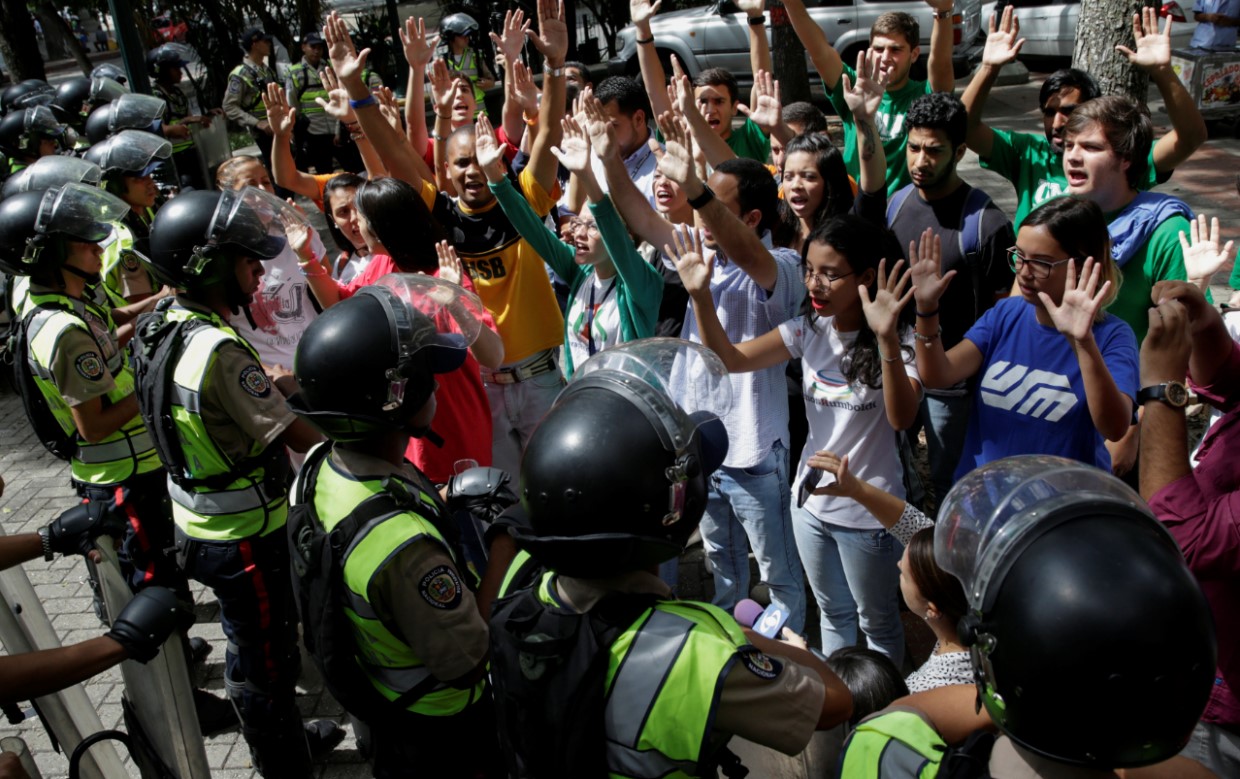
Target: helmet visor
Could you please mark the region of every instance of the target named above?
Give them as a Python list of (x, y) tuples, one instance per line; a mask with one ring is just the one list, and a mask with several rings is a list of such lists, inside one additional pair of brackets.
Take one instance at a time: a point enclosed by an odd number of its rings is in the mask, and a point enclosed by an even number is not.
[(15, 110), (40, 106), (48, 106), (54, 101), (56, 93), (55, 89), (49, 85), (39, 85), (17, 98), (12, 103), (11, 110)]
[(49, 190), (42, 199), (35, 225), (36, 231), (44, 234), (59, 233), (64, 234), (75, 240), (96, 243), (106, 238), (112, 231), (111, 223), (118, 221), (129, 211), (129, 206), (118, 198), (97, 188), (76, 183), (68, 183), (57, 189)]
[[(421, 313), (434, 324), (436, 333), (457, 335), (459, 344), (467, 347), (475, 342), (484, 324), (484, 306), (478, 296), (451, 282), (423, 274), (394, 273), (383, 276), (374, 285), (387, 288), (411, 309)], [(402, 331), (398, 324), (398, 330), (401, 334), (400, 352), (403, 358), (422, 346), (418, 338), (405, 338), (413, 331), (406, 325)]]
[(172, 153), (172, 144), (165, 139), (150, 132), (138, 130), (124, 130), (105, 142), (104, 147), (95, 158), (101, 168), (107, 171), (118, 171), (129, 174), (143, 176), (149, 174), (159, 162), (169, 159)]
[(110, 63), (105, 63), (95, 67), (91, 72), (91, 77), (96, 77), (101, 76), (111, 78), (119, 83), (123, 84), (127, 83), (127, 74), (122, 68)]
[(109, 103), (119, 98), (123, 95), (130, 94), (128, 88), (112, 78), (104, 76), (97, 76), (92, 79), (89, 98), (89, 102), (97, 106)]
[(940, 509), (934, 535), (935, 557), (938, 564), (961, 582), (972, 607), (981, 610), (990, 582), (1001, 578), (1004, 561), (1029, 533), (1057, 510), (1069, 505), (1091, 504), (1098, 506), (1122, 504), (1148, 514), (1138, 494), (1112, 475), (1092, 466), (1064, 458), (1041, 455), (1025, 455), (997, 460), (974, 470), (958, 481), (947, 495)]
[(65, 126), (58, 121), (50, 108), (43, 105), (39, 105), (25, 110), (24, 126), (27, 132), (34, 132), (53, 137), (60, 137), (64, 132)]
[(172, 42), (161, 45), (152, 52), (153, 58), (165, 65), (176, 65), (183, 68), (190, 63), (199, 59), (198, 54), (192, 47), (186, 44)]
[(9, 179), (5, 184), (3, 190), (3, 198), (21, 192), (43, 190), (61, 186), (68, 183), (81, 183), (90, 186), (98, 185), (103, 174), (99, 166), (83, 159), (58, 155), (54, 155), (41, 158)]
[[(207, 237), (209, 246), (231, 246), (250, 256), (262, 259), (270, 259), (279, 254), (286, 244), (279, 216), (280, 209), (273, 205), (271, 201), (287, 206), (277, 198), (253, 187), (246, 187), (240, 190), (230, 190), (222, 193), (209, 227)], [(202, 272), (200, 268), (187, 267), (187, 271), (194, 273)], [(199, 261), (205, 264), (206, 255), (198, 252)]]
[(124, 129), (147, 130), (157, 120), (162, 118), (166, 110), (166, 104), (164, 100), (149, 95), (129, 93), (120, 96), (110, 104), (110, 110), (108, 116), (108, 132), (117, 132)]

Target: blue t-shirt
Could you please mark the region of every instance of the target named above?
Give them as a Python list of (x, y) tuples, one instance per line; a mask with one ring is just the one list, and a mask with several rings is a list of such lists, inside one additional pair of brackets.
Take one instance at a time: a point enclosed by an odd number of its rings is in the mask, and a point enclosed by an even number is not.
[[(1003, 299), (984, 314), (964, 336), (981, 350), (983, 360), (963, 451), (955, 476), (957, 480), (974, 468), (1004, 457), (1023, 454), (1049, 454), (1078, 460), (1110, 470), (1110, 457), (1090, 415), (1079, 363), (1068, 340), (1053, 327), (1037, 323), (1035, 307), (1018, 296)], [(1135, 400), (1139, 378), (1138, 348), (1132, 328), (1110, 313), (1092, 328), (1096, 344), (1119, 390)]]

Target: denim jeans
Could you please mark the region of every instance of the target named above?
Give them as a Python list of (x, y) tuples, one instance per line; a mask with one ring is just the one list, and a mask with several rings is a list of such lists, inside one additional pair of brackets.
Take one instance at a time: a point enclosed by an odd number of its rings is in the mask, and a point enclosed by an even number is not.
[(900, 668), (904, 654), (904, 635), (899, 613), (899, 575), (898, 564), (904, 547), (885, 530), (845, 528), (822, 521), (804, 509), (793, 509), (793, 525), (798, 549), (821, 614), (822, 652), (828, 656), (838, 648), (856, 645), (858, 624), (866, 638), (867, 646), (886, 655)]
[(1212, 723), (1198, 722), (1187, 745), (1179, 754), (1212, 770), (1220, 777), (1233, 776), (1240, 776), (1240, 736)]
[(806, 605), (803, 573), (791, 530), (790, 503), (791, 497), (788, 485), (788, 452), (781, 442), (776, 442), (769, 453), (751, 468), (722, 467), (712, 476), (707, 509), (700, 526), (705, 551), (712, 565), (715, 589), (713, 604), (730, 611), (739, 600), (749, 597), (749, 572), (748, 551), (752, 547), (762, 578), (770, 588), (771, 599), (790, 615), (786, 625), (799, 634), (804, 626)]
[[(915, 423), (905, 434), (908, 441), (915, 441), (920, 431), (924, 429), (926, 433), (930, 478), (933, 486), (936, 506), (941, 505), (947, 493), (954, 484), (954, 474), (959, 462), (965, 441), (972, 404), (972, 393), (961, 396), (937, 396), (925, 393)], [(911, 471), (912, 449), (903, 453), (902, 459), (906, 464), (906, 471)], [(906, 484), (912, 484), (914, 473), (906, 473)], [(910, 500), (919, 496), (910, 493)]]
[[(561, 371), (557, 368), (517, 383), (501, 384), (488, 382), (484, 371), (484, 385), (490, 405), (493, 427), (493, 442), (492, 465), (508, 473), (516, 484), (519, 480), (521, 455), (535, 428), (549, 409), (564, 386)], [(511, 365), (518, 365), (540, 358), (540, 354)]]

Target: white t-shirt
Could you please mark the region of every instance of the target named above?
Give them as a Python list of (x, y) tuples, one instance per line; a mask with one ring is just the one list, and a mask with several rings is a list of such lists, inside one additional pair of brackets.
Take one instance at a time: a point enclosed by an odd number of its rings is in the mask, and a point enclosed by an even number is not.
[[(349, 256), (346, 263), (343, 267), (338, 269), (338, 273), (335, 277), (336, 281), (343, 285), (347, 284), (353, 280), (356, 276), (362, 272), (372, 259), (373, 255), (369, 254), (362, 256), (355, 252)], [(334, 266), (333, 270), (337, 270)]]
[(592, 335), (595, 353), (618, 345), (621, 341), (619, 308), (616, 291), (617, 274), (608, 279), (599, 279), (596, 273), (591, 273), (578, 289), (568, 309), (566, 318), (568, 337), (567, 342), (571, 353), (573, 366), (580, 366), (591, 357), (590, 340)]
[[(305, 330), (317, 315), (306, 278), (302, 275), (295, 252), (286, 245), (279, 255), (270, 260), (263, 261), (264, 275), (250, 305), (229, 318), (229, 324), (255, 348), (263, 364), (267, 366), (279, 365), (291, 372), (296, 348)], [(316, 257), (321, 257), (327, 252), (317, 233), (311, 233), (312, 249)]]
[[(849, 456), (849, 468), (858, 478), (900, 498), (905, 496), (895, 432), (887, 419), (882, 388), (874, 389), (861, 382), (847, 383), (842, 361), (856, 339), (856, 333), (839, 333), (834, 327), (832, 317), (816, 319), (812, 330), (807, 317), (801, 316), (783, 323), (779, 328), (783, 341), (793, 357), (802, 359), (803, 371), (802, 393), (806, 404), (809, 430), (793, 487), (794, 496), (808, 471), (807, 461), (811, 453), (824, 450)], [(879, 529), (883, 526), (859, 503), (849, 498), (813, 494), (803, 507), (820, 520), (843, 527), (858, 529)], [(913, 350), (912, 330), (905, 335), (903, 354), (906, 375), (919, 381)]]

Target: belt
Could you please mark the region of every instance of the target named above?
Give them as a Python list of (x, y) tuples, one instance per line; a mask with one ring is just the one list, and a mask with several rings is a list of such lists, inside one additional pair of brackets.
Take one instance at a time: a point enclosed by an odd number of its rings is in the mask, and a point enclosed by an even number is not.
[(538, 356), (518, 365), (493, 371), (482, 369), (482, 376), (485, 382), (494, 384), (505, 385), (519, 383), (540, 375), (556, 370), (556, 366), (554, 358), (554, 350), (546, 350)]

